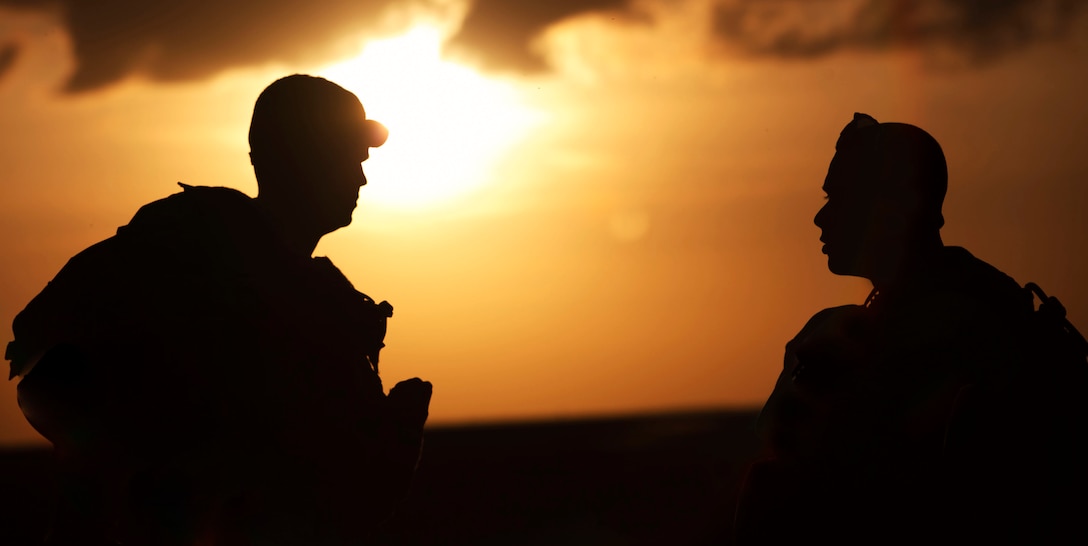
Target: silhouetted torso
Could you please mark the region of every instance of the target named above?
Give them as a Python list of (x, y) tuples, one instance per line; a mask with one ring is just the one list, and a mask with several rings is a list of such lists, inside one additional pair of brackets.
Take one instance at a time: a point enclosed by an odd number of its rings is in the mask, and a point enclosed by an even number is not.
[[(940, 261), (904, 285), (874, 296), (867, 306), (846, 306), (818, 313), (788, 345), (787, 362), (778, 386), (843, 414), (844, 420), (833, 418), (821, 419), (829, 429), (861, 427), (857, 430), (828, 431), (836, 440), (866, 434), (866, 450), (889, 449), (888, 457), (942, 442), (942, 423), (918, 423), (944, 418), (931, 413), (949, 408), (959, 388), (1009, 365), (1018, 349), (1013, 331), (1031, 314), (1031, 301), (1017, 283), (961, 248), (946, 248)], [(777, 407), (777, 390), (760, 421), (776, 452), (791, 452), (794, 433), (804, 426), (795, 420), (818, 420), (817, 414)]]
[(184, 192), (143, 207), (117, 235), (77, 255), (15, 321), (16, 339), (31, 351), (60, 346), (67, 349), (47, 354), (20, 386), (21, 396), (41, 393), (53, 403), (24, 405), (29, 420), (56, 444), (75, 485), (100, 506), (78, 506), (79, 510), (104, 512), (100, 518), (137, 535), (133, 540), (183, 544), (201, 532), (335, 539), (357, 538), (387, 516), (411, 477), (420, 439), (397, 429), (376, 369), (390, 307), (377, 304), (356, 290), (328, 259), (297, 255), (285, 248), (249, 197), (227, 188), (186, 187)]
[(1030, 296), (1012, 279), (958, 247), (945, 248), (940, 259), (902, 285), (875, 295), (867, 306), (851, 305), (818, 312), (787, 346), (784, 369), (757, 423), (767, 449), (766, 459), (753, 467), (737, 522), (740, 541), (745, 544), (768, 544), (821, 539), (856, 544), (958, 541), (1019, 540), (1025, 543), (1066, 536), (1071, 530), (1063, 484), (1084, 483), (1083, 471), (1068, 458), (1075, 450), (1084, 414), (1065, 413), (1060, 399), (1082, 396), (1084, 372), (1044, 369), (1049, 363), (1034, 358), (1030, 329), (1033, 306)]

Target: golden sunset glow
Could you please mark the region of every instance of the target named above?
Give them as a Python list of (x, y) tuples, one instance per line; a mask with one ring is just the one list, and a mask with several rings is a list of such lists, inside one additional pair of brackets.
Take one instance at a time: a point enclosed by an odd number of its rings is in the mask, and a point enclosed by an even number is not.
[[(1088, 331), (1088, 185), (1088, 100), (1088, 4), (1062, 25), (1033, 27), (1064, 3), (972, 3), (961, 11), (869, 10), (867, 2), (712, 2), (705, 0), (640, 0), (628, 2), (315, 1), (311, 10), (275, 0), (263, 3), (260, 18), (241, 2), (52, 2), (0, 2), (0, 260), (0, 347), (14, 338), (12, 320), (74, 254), (116, 233), (142, 206), (180, 191), (176, 183), (235, 188), (252, 197), (258, 194), (246, 138), (255, 100), (268, 84), (293, 72), (322, 76), (358, 94), (369, 116), (389, 127), (389, 139), (362, 165), (370, 183), (361, 192), (351, 224), (322, 239), (315, 254), (329, 257), (360, 291), (396, 306), (382, 355), (383, 385), (418, 376), (436, 385), (429, 423), (460, 423), (763, 404), (781, 371), (783, 345), (821, 308), (865, 301), (870, 283), (829, 273), (813, 217), (823, 204), (821, 188), (840, 131), (855, 112), (923, 127), (940, 142), (950, 166), (942, 240), (968, 249), (1022, 283), (1034, 281), (1061, 300), (1077, 328)], [(0, 391), (0, 443), (41, 441), (18, 408), (14, 380)]]
[(441, 31), (431, 26), (418, 26), (401, 36), (370, 42), (357, 58), (320, 70), (319, 74), (358, 94), (363, 102), (369, 116), (390, 128), (390, 137), (386, 145), (372, 151), (372, 159), (363, 167), (372, 182), (366, 193), (368, 202), (400, 208), (416, 208), (432, 206), (489, 183), (489, 169), (497, 157), (543, 117), (519, 104), (515, 89), (503, 82), (486, 78), (473, 70), (441, 59)]

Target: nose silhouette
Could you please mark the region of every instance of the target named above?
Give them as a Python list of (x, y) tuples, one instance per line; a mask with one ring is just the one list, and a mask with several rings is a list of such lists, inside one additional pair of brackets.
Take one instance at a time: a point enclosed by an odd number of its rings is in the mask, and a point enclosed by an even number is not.
[(813, 219), (814, 224), (818, 227), (822, 229), (825, 227), (826, 222), (826, 212), (828, 205), (825, 203), (817, 212)]

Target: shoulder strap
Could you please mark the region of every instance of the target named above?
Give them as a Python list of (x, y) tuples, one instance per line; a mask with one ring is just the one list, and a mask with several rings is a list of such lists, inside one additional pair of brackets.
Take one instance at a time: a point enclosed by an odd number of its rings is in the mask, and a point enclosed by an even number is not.
[(874, 287), (869, 293), (866, 298), (862, 306), (863, 307), (870, 308), (873, 303), (879, 294), (878, 288)]
[(1035, 314), (1047, 324), (1055, 326), (1062, 330), (1080, 355), (1088, 359), (1088, 342), (1085, 338), (1068, 319), (1066, 315), (1066, 309), (1056, 297), (1049, 296), (1035, 283), (1029, 281), (1024, 287), (1034, 298), (1036, 297), (1041, 301)]

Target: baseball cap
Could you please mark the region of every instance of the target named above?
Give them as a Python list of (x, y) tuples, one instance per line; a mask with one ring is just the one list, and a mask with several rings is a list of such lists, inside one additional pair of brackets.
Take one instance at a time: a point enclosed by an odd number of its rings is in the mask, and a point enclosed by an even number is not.
[(380, 123), (366, 118), (366, 113), (358, 97), (337, 84), (323, 78), (299, 74), (295, 74), (277, 80), (264, 89), (256, 100), (249, 132), (251, 156), (289, 156), (333, 154), (355, 154), (362, 161), (369, 157), (369, 149), (384, 144), (388, 136), (388, 129)]

